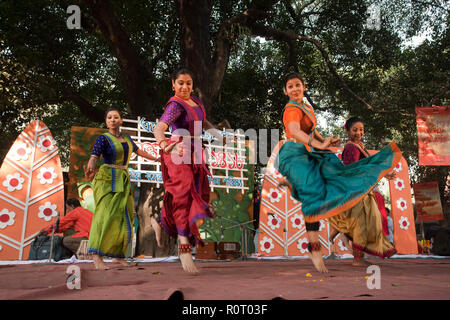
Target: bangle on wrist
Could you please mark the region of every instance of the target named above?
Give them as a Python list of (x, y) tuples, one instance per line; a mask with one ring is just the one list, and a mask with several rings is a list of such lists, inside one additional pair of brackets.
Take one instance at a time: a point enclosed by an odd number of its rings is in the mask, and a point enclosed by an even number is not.
[(312, 144), (313, 137), (313, 133), (311, 133), (309, 137), (308, 144), (308, 146), (312, 147), (311, 142)]

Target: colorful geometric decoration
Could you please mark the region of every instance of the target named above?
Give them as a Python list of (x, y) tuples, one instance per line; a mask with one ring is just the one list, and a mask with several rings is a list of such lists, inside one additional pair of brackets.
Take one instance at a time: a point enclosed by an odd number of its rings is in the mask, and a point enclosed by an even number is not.
[[(303, 215), (301, 211), (301, 203), (292, 197), (290, 191), (286, 186), (278, 187), (278, 183), (282, 180), (282, 176), (274, 167), (274, 162), (284, 141), (280, 141), (273, 151), (267, 166), (262, 189), (262, 197), (260, 210), (259, 237), (258, 253), (265, 256), (298, 256), (307, 255), (308, 238), (306, 232)], [(397, 178), (389, 182), (392, 207), (392, 215), (394, 223), (394, 241), (396, 250), (400, 254), (412, 254), (417, 253), (417, 243), (415, 230), (414, 217), (411, 201), (411, 191), (407, 163), (403, 157), (395, 169)], [(322, 254), (327, 255), (332, 253), (340, 255), (347, 253), (352, 253), (345, 245), (340, 234), (335, 240), (333, 245), (329, 240), (330, 227), (327, 220), (320, 220), (319, 239), (322, 246)], [(341, 157), (343, 148), (332, 148), (338, 157)], [(378, 152), (371, 150), (370, 155)]]
[(394, 169), (397, 177), (389, 181), (389, 187), (391, 202), (391, 210), (393, 222), (393, 226), (394, 242), (395, 248), (399, 254), (418, 254), (418, 249), (413, 207), (412, 202), (412, 196), (408, 166), (406, 161), (403, 157)]
[(60, 160), (56, 143), (46, 125), (40, 119), (30, 123), (15, 141), (5, 158), (0, 169), (0, 260), (24, 260), (28, 259), (29, 246), (36, 235), (41, 229), (51, 224), (60, 213), (64, 214), (64, 186)]
[[(274, 168), (274, 162), (279, 150), (285, 141), (280, 141), (274, 149), (267, 165), (262, 190), (262, 196), (260, 210), (260, 214), (258, 243), (258, 251), (261, 255), (268, 256), (298, 256), (307, 255), (308, 251), (307, 249), (308, 241), (303, 215), (301, 211), (301, 203), (292, 197), (290, 191), (287, 187), (278, 187), (278, 183), (282, 180), (283, 176)], [(319, 230), (319, 239), (322, 246), (322, 253), (327, 255), (332, 253), (341, 254), (344, 252), (340, 249), (347, 250), (338, 237), (333, 245), (328, 240), (330, 228), (327, 220), (321, 220)]]

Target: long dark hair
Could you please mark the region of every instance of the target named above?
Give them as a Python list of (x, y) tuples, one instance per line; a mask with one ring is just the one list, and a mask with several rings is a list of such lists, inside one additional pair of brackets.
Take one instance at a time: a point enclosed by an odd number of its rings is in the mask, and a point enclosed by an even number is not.
[(122, 118), (122, 113), (119, 108), (115, 106), (110, 106), (112, 107), (107, 108), (104, 115), (104, 119), (108, 118), (107, 117), (107, 114), (111, 111), (115, 111), (119, 113), (120, 118)]
[(287, 82), (290, 80), (295, 79), (299, 79), (302, 83), (304, 87), (305, 85), (305, 81), (303, 77), (300, 73), (296, 72), (293, 72), (286, 74), (283, 79), (283, 88), (286, 88)]
[(185, 67), (180, 67), (180, 68), (173, 72), (172, 75), (172, 80), (174, 81), (181, 75), (188, 74), (192, 79), (194, 82), (194, 77), (192, 71)]
[(349, 131), (354, 124), (358, 122), (364, 123), (363, 122), (361, 118), (355, 116), (350, 118), (345, 122), (344, 129), (347, 131)]

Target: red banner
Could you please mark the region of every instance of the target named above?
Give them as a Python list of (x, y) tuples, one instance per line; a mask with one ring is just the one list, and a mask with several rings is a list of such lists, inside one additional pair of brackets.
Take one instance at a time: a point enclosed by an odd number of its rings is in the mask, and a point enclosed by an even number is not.
[(450, 110), (449, 106), (441, 106), (439, 107), (416, 107), (417, 121), (417, 127), (419, 151), (419, 165), (430, 166), (450, 166)]
[(430, 221), (443, 220), (444, 218), (439, 192), (438, 184), (435, 180), (435, 182), (431, 182), (416, 184), (413, 185), (414, 192), (416, 204), (417, 213), (417, 217), (418, 221), (423, 221), (425, 222)]

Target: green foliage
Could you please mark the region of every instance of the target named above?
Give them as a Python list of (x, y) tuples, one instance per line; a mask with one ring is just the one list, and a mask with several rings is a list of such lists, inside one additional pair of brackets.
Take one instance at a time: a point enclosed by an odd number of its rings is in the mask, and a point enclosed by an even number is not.
[[(79, 169), (73, 172), (76, 176), (78, 182), (84, 179), (84, 174), (83, 165), (87, 163), (90, 157), (91, 151), (96, 139), (97, 139), (98, 135), (94, 135), (90, 136), (87, 142), (86, 142), (84, 137), (86, 132), (88, 129), (83, 130), (74, 132), (74, 138), (73, 145), (78, 146), (82, 148), (84, 152), (81, 154), (76, 152), (72, 153), (75, 160), (75, 165)], [(100, 167), (103, 163), (103, 157), (97, 162)]]

